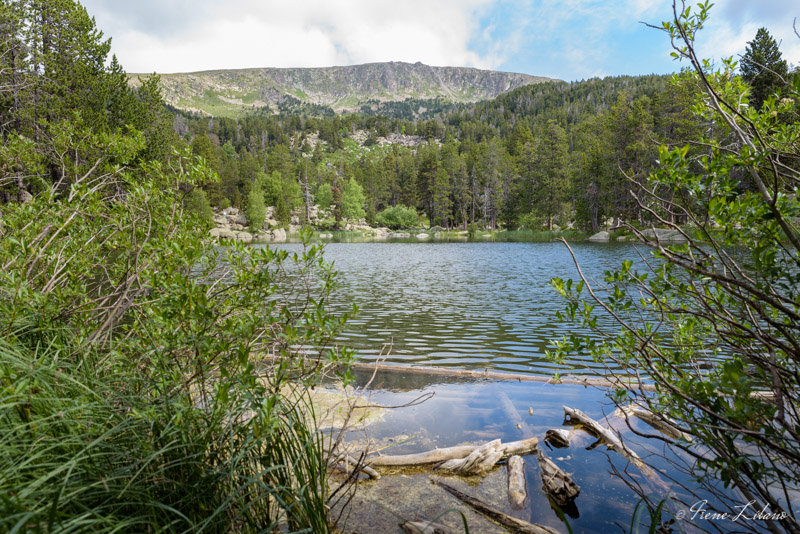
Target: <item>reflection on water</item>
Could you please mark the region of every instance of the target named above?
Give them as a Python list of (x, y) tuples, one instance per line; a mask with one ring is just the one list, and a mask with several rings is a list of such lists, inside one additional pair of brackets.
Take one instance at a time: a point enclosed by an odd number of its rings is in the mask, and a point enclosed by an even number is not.
[[(368, 438), (379, 444), (392, 444), (383, 454), (408, 454), (467, 443), (481, 443), (499, 438), (506, 442), (533, 436), (539, 438), (541, 448), (582, 487), (569, 521), (573, 532), (616, 533), (628, 531), (639, 496), (620, 478), (612, 474), (613, 470), (626, 471), (658, 501), (669, 493), (674, 499), (668, 506), (674, 513), (681, 509), (680, 500), (693, 503), (706, 498), (713, 505), (715, 498), (699, 489), (689, 476), (676, 470), (664, 457), (676, 462), (678, 457), (658, 441), (637, 436), (626, 427), (624, 420), (611, 415), (614, 410), (601, 389), (531, 382), (468, 380), (400, 371), (387, 371), (376, 374), (369, 392), (372, 401), (387, 406), (399, 406), (411, 402), (425, 392), (435, 392), (433, 398), (421, 404), (392, 410), (383, 419), (367, 429)], [(380, 481), (363, 481), (353, 503), (347, 532), (402, 532), (397, 526), (399, 519), (434, 518), (450, 509), (462, 508), (458, 501), (431, 485), (429, 468), (385, 476)], [(535, 456), (527, 456), (525, 468), (529, 500), (522, 513), (512, 511), (507, 501), (505, 467), (498, 468), (484, 478), (463, 479), (443, 475), (444, 481), (510, 515), (566, 531), (543, 491)], [(621, 431), (625, 442), (654, 468), (664, 485), (653, 484), (618, 454), (603, 447), (589, 448), (595, 439), (578, 430), (568, 448), (552, 449), (542, 441), (547, 429), (564, 428), (564, 405), (582, 410), (591, 417)], [(467, 511), (471, 532), (502, 532), (475, 514)], [(696, 532), (697, 525), (714, 530), (714, 525), (682, 521), (677, 531)], [(463, 533), (459, 515), (451, 514), (440, 521)], [(653, 433), (642, 421), (631, 420), (632, 427), (640, 432)], [(363, 430), (350, 434), (349, 439), (363, 444), (365, 437)], [(355, 381), (362, 384), (369, 380), (370, 374), (359, 370)], [(725, 532), (738, 525), (728, 523), (717, 525)]]
[[(564, 307), (564, 302), (548, 283), (552, 277), (577, 278), (577, 273), (567, 249), (561, 243), (458, 243), (449, 242), (408, 243), (371, 243), (328, 243), (325, 249), (325, 260), (334, 262), (341, 284), (334, 303), (342, 308), (354, 302), (360, 306), (360, 312), (337, 341), (357, 350), (361, 359), (370, 360), (377, 357), (384, 345), (391, 342), (390, 362), (473, 368), (491, 368), (496, 370), (551, 375), (561, 368), (545, 359), (545, 351), (552, 340), (569, 333), (581, 333), (573, 324), (557, 322), (555, 314)], [(604, 271), (638, 255), (632, 245), (577, 243), (573, 247), (587, 276), (600, 279)], [(592, 360), (567, 362), (584, 368), (574, 372), (588, 374), (588, 368), (601, 368)], [(300, 244), (270, 245), (298, 251)]]

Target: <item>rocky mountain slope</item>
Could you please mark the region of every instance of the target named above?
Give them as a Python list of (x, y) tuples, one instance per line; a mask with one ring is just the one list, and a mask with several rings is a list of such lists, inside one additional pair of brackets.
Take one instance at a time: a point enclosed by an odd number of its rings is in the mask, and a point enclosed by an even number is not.
[[(264, 108), (276, 112), (301, 105), (316, 107), (318, 112), (333, 111), (338, 112), (359, 110), (364, 106), (375, 106), (385, 102), (400, 102), (409, 99), (416, 101), (435, 100), (455, 103), (472, 102), (494, 98), (503, 93), (522, 86), (551, 80), (547, 78), (522, 74), (457, 67), (434, 67), (418, 63), (389, 62), (349, 66), (318, 68), (274, 68), (223, 70), (176, 74), (162, 74), (161, 78), (166, 102), (179, 109), (217, 116), (234, 116)], [(132, 86), (138, 83), (139, 75), (133, 74), (130, 79)]]

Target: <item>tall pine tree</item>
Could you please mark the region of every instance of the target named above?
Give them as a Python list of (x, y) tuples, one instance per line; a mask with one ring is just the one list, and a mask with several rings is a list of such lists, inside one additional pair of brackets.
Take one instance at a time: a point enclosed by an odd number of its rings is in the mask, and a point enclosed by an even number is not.
[(741, 76), (751, 87), (750, 103), (759, 110), (762, 106), (764, 101), (777, 90), (785, 86), (788, 69), (787, 63), (783, 58), (776, 42), (767, 29), (762, 27), (758, 29), (754, 40), (749, 42), (741, 61)]

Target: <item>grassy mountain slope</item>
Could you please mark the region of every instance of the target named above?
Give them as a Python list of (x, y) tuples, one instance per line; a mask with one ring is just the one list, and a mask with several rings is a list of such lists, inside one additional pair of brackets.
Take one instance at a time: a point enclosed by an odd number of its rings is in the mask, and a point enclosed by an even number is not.
[[(363, 105), (374, 106), (386, 102), (396, 102), (408, 99), (429, 100), (437, 99), (457, 103), (475, 102), (492, 98), (519, 87), (550, 80), (546, 78), (522, 74), (457, 67), (434, 67), (418, 63), (389, 62), (337, 67), (315, 68), (271, 68), (210, 71), (191, 73), (161, 75), (165, 101), (175, 108), (217, 116), (231, 117), (264, 108), (276, 111), (294, 103), (328, 107), (338, 112), (359, 110)], [(131, 84), (138, 85), (139, 74), (131, 76)]]

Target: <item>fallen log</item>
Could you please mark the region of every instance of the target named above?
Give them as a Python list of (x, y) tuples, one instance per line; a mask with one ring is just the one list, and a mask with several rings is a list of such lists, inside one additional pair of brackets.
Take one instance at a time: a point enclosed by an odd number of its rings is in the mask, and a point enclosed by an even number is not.
[(607, 447), (616, 451), (640, 469), (643, 473), (649, 477), (654, 478), (655, 474), (650, 467), (646, 465), (640, 457), (623, 443), (612, 431), (602, 426), (596, 421), (592, 419), (579, 410), (563, 406), (565, 413), (565, 424), (580, 424), (596, 437), (598, 437)]
[(450, 472), (454, 474), (465, 475), (476, 475), (484, 473), (490, 470), (503, 456), (500, 439), (496, 439), (477, 448), (465, 458), (461, 459), (451, 459), (440, 464), (435, 467), (436, 470)]
[(572, 502), (580, 493), (580, 488), (571, 478), (568, 474), (561, 469), (540, 450), (538, 451), (538, 460), (541, 478), (545, 492), (552, 497), (553, 501), (561, 507), (565, 506)]
[(657, 415), (651, 411), (641, 406), (635, 405), (631, 405), (619, 408), (613, 413), (618, 417), (634, 416), (640, 419), (655, 429), (670, 437), (677, 439), (683, 439), (687, 441), (692, 441), (692, 438), (678, 429), (673, 422), (661, 416)]
[(512, 456), (508, 458), (506, 466), (507, 474), (508, 494), (509, 504), (513, 510), (522, 510), (527, 499), (527, 494), (525, 472), (525, 462), (523, 458), (519, 456)]
[(567, 448), (570, 444), (570, 431), (563, 429), (552, 429), (547, 431), (544, 438), (548, 443), (557, 448)]
[[(421, 453), (402, 455), (375, 456), (365, 459), (365, 464), (375, 467), (404, 466), (416, 466), (443, 462), (448, 460), (465, 458), (481, 446), (477, 445), (463, 445), (453, 447), (438, 449)], [(521, 455), (533, 453), (537, 450), (538, 441), (536, 437), (523, 440), (501, 444), (500, 449), (503, 458), (513, 455)]]
[(458, 490), (440, 481), (433, 482), (472, 508), (479, 513), (501, 525), (513, 533), (520, 534), (559, 534), (558, 531), (550, 527), (531, 523), (509, 516), (485, 503)]
[(400, 524), (401, 529), (408, 534), (456, 534), (453, 530), (439, 524), (422, 520), (418, 520), (416, 521), (406, 521)]

